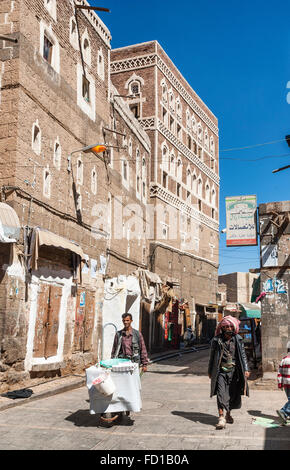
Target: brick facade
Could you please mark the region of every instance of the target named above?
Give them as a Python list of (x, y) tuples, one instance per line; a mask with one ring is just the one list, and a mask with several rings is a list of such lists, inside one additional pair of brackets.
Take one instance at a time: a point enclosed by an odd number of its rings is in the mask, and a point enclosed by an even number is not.
[(261, 291), (266, 293), (265, 297), (261, 300), (261, 315), (262, 337), (263, 350), (262, 351), (262, 362), (263, 372), (272, 371), (276, 371), (281, 359), (287, 352), (286, 346), (290, 336), (290, 305), (289, 301), (290, 279), (290, 225), (289, 221), (290, 201), (264, 203), (259, 206), (260, 235), (261, 257)]
[[(219, 203), (218, 123), (216, 118), (192, 89), (161, 47), (156, 41), (145, 43), (113, 50), (111, 54), (111, 74), (113, 83), (122, 94), (131, 96), (127, 101), (150, 138), (151, 146), (150, 202), (155, 208), (154, 234), (151, 243), (150, 269), (157, 272), (163, 279), (174, 278), (180, 285), (178, 294), (189, 301), (194, 314), (196, 304), (205, 307), (211, 304), (216, 304), (219, 235), (218, 231)], [(131, 97), (135, 89), (137, 94)]]

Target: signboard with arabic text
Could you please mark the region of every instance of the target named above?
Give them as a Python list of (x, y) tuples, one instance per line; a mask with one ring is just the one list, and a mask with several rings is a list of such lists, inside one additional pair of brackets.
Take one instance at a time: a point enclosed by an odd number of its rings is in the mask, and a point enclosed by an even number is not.
[(248, 195), (248, 196), (226, 197), (226, 226), (227, 242), (226, 240), (227, 247), (238, 246), (257, 246), (258, 242), (257, 235), (257, 197), (254, 195)]

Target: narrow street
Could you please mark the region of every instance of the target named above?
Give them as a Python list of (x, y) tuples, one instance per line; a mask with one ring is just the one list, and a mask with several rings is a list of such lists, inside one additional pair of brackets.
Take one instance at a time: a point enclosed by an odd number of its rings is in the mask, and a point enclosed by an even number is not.
[(207, 374), (208, 349), (165, 360), (151, 365), (147, 374), (142, 377), (143, 412), (134, 416), (135, 422), (133, 426), (114, 425), (110, 428), (98, 427), (96, 418), (90, 415), (87, 388), (83, 387), (70, 391), (1, 411), (0, 416), (1, 439), (0, 450), (151, 450), (290, 450), (290, 427), (266, 427), (252, 422), (254, 418), (273, 420), (277, 423), (276, 411), (285, 401), (284, 394), (277, 390), (269, 391), (250, 387), (250, 398), (243, 398), (243, 408), (232, 412), (235, 422), (222, 431), (216, 431), (215, 426), (217, 420), (216, 399), (209, 399), (209, 382)]

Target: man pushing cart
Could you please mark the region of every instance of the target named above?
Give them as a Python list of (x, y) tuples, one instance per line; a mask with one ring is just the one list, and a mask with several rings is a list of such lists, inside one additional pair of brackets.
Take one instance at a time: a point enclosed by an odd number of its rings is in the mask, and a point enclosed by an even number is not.
[(134, 423), (130, 416), (130, 412), (140, 412), (142, 407), (141, 398), (141, 386), (140, 375), (147, 371), (147, 366), (149, 361), (143, 335), (137, 330), (133, 329), (131, 325), (133, 321), (132, 315), (128, 313), (123, 313), (122, 318), (124, 328), (116, 333), (113, 344), (111, 356), (112, 360), (102, 361), (99, 367), (93, 366), (87, 370), (87, 385), (89, 390), (90, 404), (90, 414), (101, 414), (101, 422), (109, 426), (115, 423), (130, 425)]

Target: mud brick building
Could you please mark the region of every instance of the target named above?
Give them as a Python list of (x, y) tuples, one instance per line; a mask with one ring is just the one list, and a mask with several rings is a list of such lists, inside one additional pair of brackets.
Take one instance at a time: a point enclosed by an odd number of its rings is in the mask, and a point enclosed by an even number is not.
[(174, 283), (179, 297), (188, 300), (193, 322), (196, 315), (217, 314), (216, 298), (218, 281), (217, 277), (219, 236), (219, 143), (217, 119), (191, 87), (157, 41), (111, 50), (111, 80), (122, 95), (130, 96), (126, 101), (150, 138), (151, 146), (151, 166), (149, 196), (151, 204), (154, 208), (154, 230), (150, 239), (150, 270), (160, 275), (163, 280)]
[[(105, 278), (120, 274), (125, 275), (139, 266), (147, 266), (148, 248), (142, 232), (139, 238), (131, 240), (126, 222), (121, 222), (121, 236), (115, 241), (112, 236), (114, 232), (114, 213), (119, 211), (116, 200), (120, 202), (129, 221), (135, 215), (141, 219), (141, 232), (146, 230), (145, 216), (138, 214), (134, 203), (144, 208), (147, 196), (150, 142), (145, 132), (110, 82), (110, 32), (95, 12), (86, 10), (75, 11), (74, 2), (67, 0), (6, 0), (0, 2), (0, 33), (17, 38), (17, 44), (0, 40), (0, 87), (1, 236), (0, 251), (1, 269), (0, 342), (1, 348), (0, 371), (1, 390), (46, 375), (64, 375), (96, 362), (100, 355), (102, 330), (102, 309)], [(140, 157), (140, 193), (135, 192), (136, 163), (130, 160), (129, 150)], [(109, 145), (108, 151), (103, 154), (86, 153), (81, 150), (96, 143)], [(87, 6), (86, 0), (76, 3)]]
[(286, 346), (290, 336), (290, 304), (289, 300), (290, 280), (290, 201), (282, 201), (263, 204), (259, 204), (260, 238), (261, 260), (261, 283), (260, 288), (262, 296), (261, 303), (262, 343), (262, 360), (263, 372), (276, 372), (280, 361), (287, 351)]

